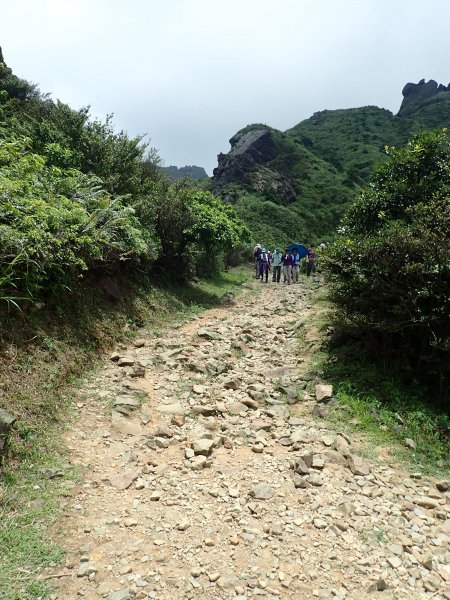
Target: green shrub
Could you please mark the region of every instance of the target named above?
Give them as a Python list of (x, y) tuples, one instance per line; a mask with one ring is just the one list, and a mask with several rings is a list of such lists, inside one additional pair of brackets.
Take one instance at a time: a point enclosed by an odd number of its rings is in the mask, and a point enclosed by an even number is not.
[(403, 149), (387, 148), (388, 160), (378, 168), (371, 183), (349, 210), (343, 224), (340, 237), (328, 250), (325, 260), (325, 266), (330, 279), (332, 296), (344, 320), (362, 331), (369, 346), (377, 353), (394, 360), (401, 359), (404, 365), (413, 366), (427, 373), (441, 372), (448, 362), (450, 347), (450, 232), (450, 144), (445, 130), (414, 135)]
[(171, 184), (168, 179), (164, 178), (154, 184), (152, 193), (140, 200), (136, 207), (138, 217), (144, 225), (153, 227), (160, 241), (160, 256), (158, 263), (159, 269), (174, 275), (177, 279), (182, 280), (198, 274), (212, 274), (223, 268), (223, 256), (239, 247), (250, 240), (249, 232), (232, 207), (224, 203), (210, 192), (199, 190), (184, 180)]
[(115, 198), (102, 189), (100, 179), (89, 177), (74, 169), (65, 170), (47, 165), (45, 158), (28, 151), (29, 140), (20, 138), (0, 142), (0, 281), (3, 287), (0, 293), (3, 297), (18, 295), (22, 297), (32, 297), (45, 286), (47, 293), (63, 285), (67, 286), (83, 272), (89, 268), (132, 258), (152, 258), (153, 250), (151, 236), (142, 232), (133, 208), (124, 204), (120, 197)]

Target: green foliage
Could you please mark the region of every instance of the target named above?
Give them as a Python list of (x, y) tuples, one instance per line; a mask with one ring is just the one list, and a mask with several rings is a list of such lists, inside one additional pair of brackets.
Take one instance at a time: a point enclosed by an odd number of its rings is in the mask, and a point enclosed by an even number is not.
[(247, 239), (247, 230), (232, 209), (223, 205), (208, 192), (196, 191), (186, 183), (172, 186), (159, 167), (159, 158), (155, 150), (146, 146), (141, 137), (129, 138), (124, 131), (115, 132), (111, 115), (103, 122), (91, 119), (87, 108), (76, 111), (64, 104), (41, 95), (36, 87), (16, 77), (1, 62), (0, 76), (0, 297), (12, 306), (27, 298), (45, 297), (74, 287), (82, 275), (92, 269), (106, 269), (111, 273), (126, 266), (151, 268), (159, 250), (165, 255), (158, 265), (184, 278), (195, 273), (201, 257), (208, 253), (213, 255), (207, 264), (211, 272), (221, 266), (221, 257), (234, 250)]
[[(137, 207), (138, 214), (143, 222), (152, 222), (161, 244), (159, 267), (174, 274), (181, 280), (196, 274), (205, 274), (207, 265), (215, 264), (217, 270), (221, 265), (214, 262), (218, 257), (239, 247), (244, 243), (249, 241), (249, 232), (233, 208), (225, 204), (208, 191), (197, 190), (184, 181), (172, 184), (164, 179), (154, 187), (151, 198), (147, 199)], [(212, 273), (210, 267), (207, 272)]]
[[(65, 170), (46, 164), (45, 158), (29, 151), (27, 138), (0, 142), (0, 280), (3, 284), (2, 296), (10, 294), (12, 286), (19, 294), (32, 296), (46, 284), (58, 287), (68, 285), (84, 271), (99, 264), (106, 264), (127, 258), (151, 257), (151, 244), (140, 229), (132, 207), (125, 205), (120, 197), (113, 198), (101, 188), (101, 179), (87, 176), (74, 169)], [(10, 273), (13, 264), (14, 274)]]
[(378, 168), (371, 184), (365, 189), (344, 220), (341, 236), (329, 250), (324, 261), (331, 283), (332, 295), (345, 321), (365, 332), (367, 343), (371, 345), (373, 351), (402, 360), (404, 364), (422, 371), (422, 375), (437, 374), (448, 364), (450, 341), (450, 211), (449, 191), (450, 175), (450, 144), (445, 131), (415, 134), (403, 149), (388, 148), (388, 160)]
[(10, 99), (24, 102), (39, 97), (37, 86), (17, 77), (13, 74), (11, 69), (5, 66), (4, 63), (0, 62), (0, 104)]

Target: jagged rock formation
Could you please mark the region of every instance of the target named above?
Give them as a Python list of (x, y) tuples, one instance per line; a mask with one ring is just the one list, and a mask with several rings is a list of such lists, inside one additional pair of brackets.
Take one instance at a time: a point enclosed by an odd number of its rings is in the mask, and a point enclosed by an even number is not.
[(249, 176), (256, 166), (263, 164), (273, 159), (276, 154), (276, 148), (269, 128), (252, 130), (239, 132), (230, 139), (231, 150), (226, 154), (220, 153), (218, 156), (218, 167), (213, 171), (214, 183), (214, 190), (219, 191), (231, 182), (246, 183), (250, 183)]
[(2, 49), (0, 46), (0, 65), (5, 66), (6, 66), (6, 63), (5, 63), (2, 51)]
[(421, 107), (436, 99), (439, 94), (450, 91), (450, 84), (447, 86), (438, 83), (432, 79), (427, 82), (423, 79), (416, 84), (414, 83), (407, 83), (403, 88), (402, 93), (404, 98), (398, 114), (400, 116), (407, 116)]
[[(279, 197), (282, 203), (287, 204), (295, 200), (296, 196), (295, 186), (285, 172), (271, 168), (267, 164), (277, 157), (277, 145), (273, 134), (275, 130), (271, 128), (255, 126), (255, 128), (245, 128), (230, 139), (231, 151), (226, 154), (218, 154), (218, 166), (213, 172), (215, 193), (218, 193), (231, 183), (237, 183), (246, 186), (254, 191), (262, 193), (273, 193)], [(233, 201), (233, 194), (228, 193), (226, 197), (227, 201)]]

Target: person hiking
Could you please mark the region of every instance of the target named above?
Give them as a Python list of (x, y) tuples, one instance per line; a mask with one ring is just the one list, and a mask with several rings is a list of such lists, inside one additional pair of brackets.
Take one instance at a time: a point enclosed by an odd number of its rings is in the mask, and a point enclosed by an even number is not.
[(299, 282), (300, 262), (300, 256), (298, 250), (294, 247), (292, 251), (292, 257), (293, 261), (292, 268), (292, 281), (294, 281), (294, 278), (297, 283)]
[(282, 253), (280, 248), (275, 248), (272, 259), (272, 263), (273, 273), (272, 281), (275, 282), (280, 283), (282, 263)]
[(258, 278), (260, 277), (259, 263), (259, 259), (261, 254), (262, 249), (260, 244), (257, 244), (254, 249), (255, 272), (255, 277)]
[(262, 282), (265, 274), (265, 282), (268, 282), (268, 274), (270, 269), (271, 263), (270, 256), (266, 249), (263, 248), (260, 255), (259, 260), (259, 266), (260, 278)]
[(307, 275), (307, 277), (309, 277), (316, 272), (316, 255), (314, 249), (315, 248), (314, 244), (311, 244), (308, 248), (306, 259)]
[(284, 279), (284, 283), (288, 282), (288, 285), (290, 285), (292, 276), (292, 270), (293, 258), (291, 254), (287, 248), (282, 256), (283, 273)]

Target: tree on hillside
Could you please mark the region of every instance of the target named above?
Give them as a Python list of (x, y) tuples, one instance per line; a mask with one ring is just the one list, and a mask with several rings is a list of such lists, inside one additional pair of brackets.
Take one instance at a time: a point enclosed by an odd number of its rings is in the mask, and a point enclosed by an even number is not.
[(363, 331), (366, 339), (373, 349), (386, 358), (401, 358), (410, 365), (429, 371), (447, 364), (450, 347), (450, 205), (450, 143), (446, 130), (413, 135), (404, 148), (386, 148), (389, 160), (378, 167), (370, 184), (348, 211), (342, 225), (340, 237), (330, 249), (326, 261), (326, 268), (330, 278), (332, 295), (345, 321)]

